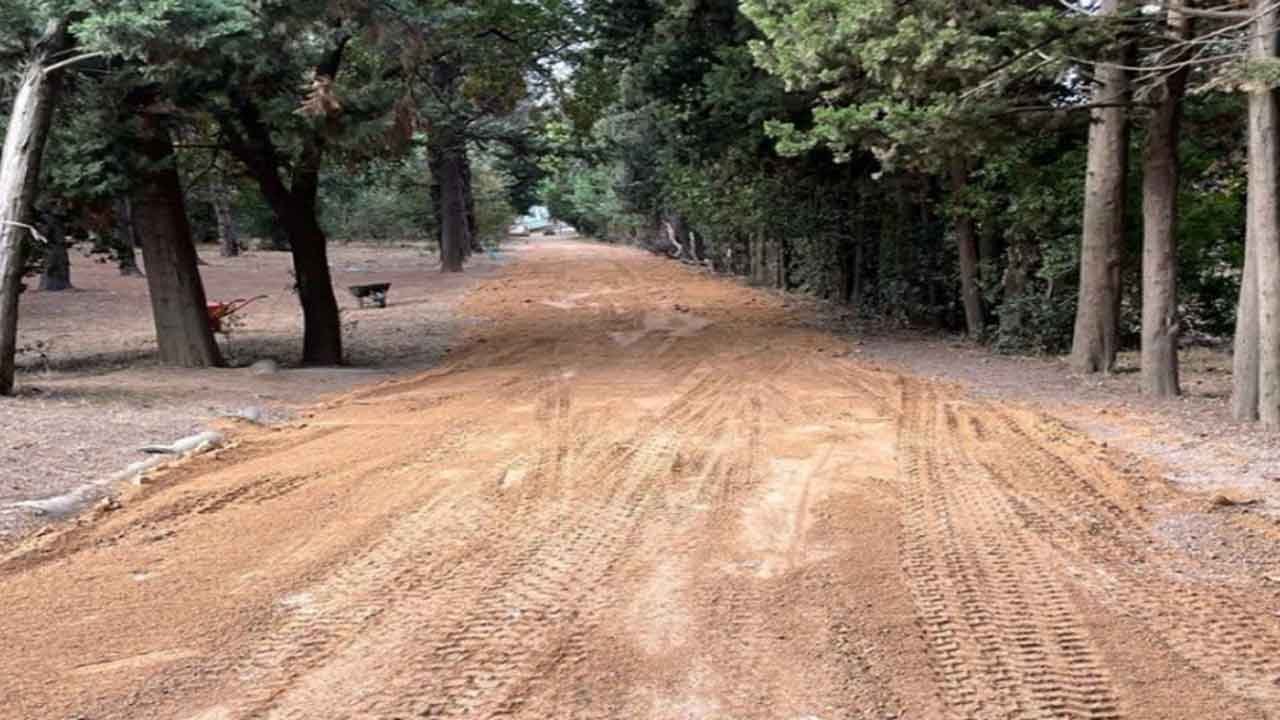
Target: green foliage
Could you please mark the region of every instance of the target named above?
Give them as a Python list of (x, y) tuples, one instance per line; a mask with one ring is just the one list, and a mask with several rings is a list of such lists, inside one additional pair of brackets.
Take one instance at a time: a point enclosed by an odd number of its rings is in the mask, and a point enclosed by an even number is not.
[(998, 352), (1013, 354), (1061, 354), (1070, 350), (1077, 299), (1074, 292), (1065, 292), (1055, 295), (1032, 293), (1010, 298), (1004, 301), (999, 309), (1003, 317), (1015, 316), (1020, 318), (1018, 323), (1001, 327), (994, 337), (991, 347)]
[(369, 163), (348, 171), (329, 172), (324, 176), (320, 192), (323, 223), (331, 237), (356, 240), (388, 240), (401, 241), (418, 240), (434, 237), (434, 220), (424, 171), (426, 160), (419, 151), (398, 159)]
[(553, 216), (568, 222), (584, 234), (605, 238), (620, 236), (635, 228), (635, 220), (624, 213), (621, 200), (614, 189), (620, 169), (615, 165), (590, 165), (571, 163), (560, 168), (542, 181), (538, 192)]
[(1033, 50), (1064, 36), (1071, 18), (1055, 8), (1013, 3), (956, 3), (945, 0), (924, 0), (907, 4), (885, 0), (743, 0), (743, 9), (765, 36), (750, 43), (759, 65), (784, 81), (789, 89), (815, 90), (821, 97), (806, 125), (777, 120), (766, 125), (784, 154), (802, 154), (817, 146), (829, 147), (842, 161), (860, 150), (871, 149), (884, 164), (933, 167), (955, 153), (970, 154), (1001, 135), (1004, 127), (989, 120), (1033, 89), (1039, 90), (1035, 81), (1061, 72), (1062, 63), (1046, 63)]

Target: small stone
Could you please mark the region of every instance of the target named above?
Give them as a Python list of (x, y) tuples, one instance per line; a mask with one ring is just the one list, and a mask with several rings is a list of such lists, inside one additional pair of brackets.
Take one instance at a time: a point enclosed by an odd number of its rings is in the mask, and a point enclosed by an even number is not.
[(1258, 504), (1262, 502), (1260, 498), (1247, 498), (1239, 496), (1229, 495), (1225, 493), (1219, 493), (1214, 496), (1211, 501), (1212, 508), (1239, 507), (1244, 507)]
[(265, 410), (260, 406), (247, 406), (234, 413), (233, 417), (239, 418), (254, 423), (261, 423), (265, 415)]
[(268, 358), (264, 358), (253, 363), (250, 367), (250, 371), (256, 375), (271, 375), (279, 372), (279, 365), (274, 359)]

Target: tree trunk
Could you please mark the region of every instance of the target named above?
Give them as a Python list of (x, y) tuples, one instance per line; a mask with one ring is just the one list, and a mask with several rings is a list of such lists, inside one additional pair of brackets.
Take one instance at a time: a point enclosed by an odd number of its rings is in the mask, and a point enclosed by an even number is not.
[(954, 229), (957, 241), (958, 259), (961, 287), (961, 295), (965, 316), (967, 335), (972, 339), (976, 340), (981, 338), (984, 328), (981, 292), (978, 280), (978, 254), (977, 241), (972, 213), (958, 206), (968, 182), (969, 171), (965, 159), (957, 158), (952, 160), (950, 172), (953, 202), (957, 203)]
[(434, 234), (438, 250), (442, 258), (444, 249), (443, 238), (443, 202), (442, 187), (440, 181), (443, 171), (439, 144), (434, 142), (427, 142), (427, 159), (429, 175), (428, 191), (432, 217), (434, 221)]
[[(441, 272), (461, 272), (472, 242), (467, 202), (466, 161), (466, 140), (461, 127), (455, 127), (456, 118), (444, 117), (433, 123), (430, 130), (428, 161), (432, 164), (433, 182), (439, 183), (439, 201), (437, 205), (441, 251)], [(452, 97), (457, 94), (461, 73), (457, 66), (447, 61), (437, 61), (431, 65), (431, 82), (437, 95), (443, 97)]]
[[(1276, 91), (1263, 79), (1250, 87), (1248, 114), (1248, 178), (1246, 228), (1246, 259), (1238, 311), (1233, 383), (1233, 412), (1238, 420), (1259, 419), (1267, 428), (1280, 428), (1280, 207), (1276, 195), (1280, 182), (1277, 134), (1280, 130)], [(1258, 15), (1249, 49), (1250, 59), (1256, 62), (1272, 60), (1277, 54), (1277, 10), (1262, 11), (1271, 4), (1268, 0), (1254, 0), (1251, 6)]]
[[(228, 98), (238, 120), (238, 127), (227, 114), (218, 117), (220, 127), (227, 139), (229, 149), (245, 166), (256, 182), (288, 240), (294, 266), (295, 284), (304, 317), (303, 363), (309, 365), (337, 365), (343, 362), (340, 315), (333, 288), (327, 257), (327, 239), (318, 221), (317, 205), (320, 173), (327, 141), (326, 131), (318, 129), (304, 136), (287, 185), (280, 171), (282, 162), (270, 128), (264, 121), (257, 105), (239, 86), (233, 86), (228, 89)], [(315, 69), (316, 77), (335, 78), (350, 35), (344, 30), (338, 30), (334, 45)]]
[(44, 269), (39, 282), (39, 289), (45, 291), (60, 291), (72, 288), (70, 260), (68, 253), (63, 220), (57, 213), (51, 213), (47, 225)]
[(3, 150), (0, 154), (0, 395), (12, 395), (14, 382), (19, 300), (24, 264), (23, 241), (28, 231), (16, 223), (28, 224), (32, 216), (32, 207), (37, 189), (44, 146), (49, 132), (58, 90), (58, 74), (44, 72), (49, 61), (70, 46), (67, 18), (61, 18), (48, 23), (44, 34), (36, 46), (18, 85), (7, 127)]
[(787, 269), (791, 262), (791, 250), (787, 243), (786, 237), (778, 237), (778, 254), (777, 277), (773, 284), (780, 290), (791, 290), (790, 284), (787, 280)]
[(232, 210), (229, 193), (225, 185), (221, 180), (216, 180), (212, 188), (212, 205), (216, 217), (221, 257), (234, 257), (239, 255), (241, 249), (237, 227)]
[(864, 263), (865, 241), (862, 237), (855, 240), (853, 249), (850, 288), (846, 302), (860, 309), (865, 294), (864, 285)]
[(286, 224), (288, 228), (297, 290), (304, 315), (304, 338), (303, 363), (310, 365), (340, 365), (343, 360), (340, 315), (332, 285), (332, 279), (327, 256), (327, 240), (313, 213), (294, 211), (290, 212), (291, 220)]
[(671, 213), (666, 221), (671, 237), (671, 242), (677, 249), (676, 259), (689, 260), (697, 261), (697, 257), (686, 221), (680, 213)]
[(132, 202), (127, 195), (119, 198), (114, 202), (115, 214), (115, 224), (114, 231), (116, 244), (113, 249), (116, 255), (119, 271), (122, 276), (143, 276), (137, 262), (135, 247), (137, 243), (133, 213)]
[(208, 320), (205, 293), (196, 263), (197, 257), (185, 208), (181, 179), (177, 170), (171, 139), (161, 117), (144, 111), (141, 115), (141, 133), (138, 139), (138, 151), (147, 163), (139, 172), (140, 180), (135, 197), (134, 218), (141, 240), (161, 364), (185, 367), (209, 367), (222, 365), (222, 360)]
[(1026, 313), (1019, 301), (1025, 296), (1032, 271), (1030, 252), (1025, 243), (1011, 244), (1007, 251), (1007, 265), (1002, 280), (1002, 301), (999, 316), (1000, 332), (1005, 335), (1015, 335), (1023, 331), (1026, 320)]
[(289, 235), (282, 224), (277, 221), (277, 224), (273, 225), (268, 237), (270, 251), (287, 252), (291, 250)]
[[(1183, 99), (1190, 66), (1175, 71), (1165, 79), (1159, 104), (1149, 121), (1144, 158), (1143, 189), (1143, 224), (1141, 385), (1144, 394), (1165, 398), (1180, 394), (1177, 349), (1180, 329), (1177, 314), (1177, 201), (1179, 185), (1179, 165), (1178, 150)], [(1189, 25), (1180, 12), (1169, 10), (1168, 24), (1174, 37), (1186, 37)]]
[(1247, 236), (1245, 257), (1238, 300), (1233, 353), (1233, 369), (1232, 414), (1235, 419), (1241, 421), (1254, 421), (1258, 419), (1260, 350), (1259, 342), (1258, 287), (1257, 279), (1258, 267), (1256, 243)]
[(767, 247), (765, 237), (762, 231), (755, 231), (750, 238), (750, 278), (753, 285), (765, 285), (767, 281)]
[(449, 143), (440, 149), (439, 159), (441, 198), (440, 224), (441, 228), (441, 272), (461, 272), (470, 242), (466, 206), (465, 189), (463, 183), (461, 158), (457, 147)]
[[(1119, 105), (1127, 103), (1130, 93), (1128, 72), (1118, 65), (1100, 64), (1097, 69), (1098, 84), (1093, 99), (1098, 105), (1115, 105), (1093, 109), (1089, 133), (1078, 308), (1074, 328), (1071, 364), (1079, 372), (1111, 372), (1114, 368), (1118, 341), (1121, 261), (1125, 227), (1126, 181), (1128, 158), (1129, 125), (1126, 108)], [(1125, 0), (1102, 0), (1099, 14), (1116, 16)]]
[(468, 154), (465, 145), (461, 149), (461, 171), (468, 238), (467, 255), (474, 253), (482, 253), (484, 249), (481, 243), (476, 212), (476, 204), (474, 194), (472, 170)]

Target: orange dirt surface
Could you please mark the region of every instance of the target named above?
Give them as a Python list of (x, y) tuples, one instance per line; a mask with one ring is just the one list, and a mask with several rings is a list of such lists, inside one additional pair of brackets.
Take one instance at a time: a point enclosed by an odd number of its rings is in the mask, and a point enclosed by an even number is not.
[[(779, 298), (630, 250), (576, 242), (540, 240), (515, 252), (518, 260), (470, 293), (463, 310), (477, 319), (447, 363), (427, 373), (355, 391), (287, 427), (239, 430), (231, 447), (178, 464), (122, 498), (122, 506), (28, 539), (0, 559), (0, 714), (5, 718), (492, 718), (1280, 718), (1280, 602), (1265, 569), (1276, 553), (1277, 528), (1231, 506), (1209, 507), (1158, 480), (1141, 460), (1112, 451), (1035, 412), (857, 362), (842, 350), (843, 342), (788, 312)], [(1185, 552), (1159, 529), (1189, 514), (1242, 548), (1231, 565)]]

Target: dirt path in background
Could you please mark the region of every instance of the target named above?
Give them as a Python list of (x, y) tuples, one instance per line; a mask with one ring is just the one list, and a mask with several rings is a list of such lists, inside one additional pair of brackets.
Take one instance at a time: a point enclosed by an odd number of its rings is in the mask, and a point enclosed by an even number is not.
[[(1106, 449), (1037, 414), (853, 361), (836, 338), (808, 328), (775, 298), (625, 249), (545, 240), (518, 251), (522, 259), (469, 295), (468, 311), (484, 319), (445, 367), (357, 392), (287, 429), (244, 431), (233, 448), (177, 466), (125, 499), (123, 508), (31, 541), (0, 562), (0, 690), (6, 717), (25, 718), (696, 718), (1280, 718), (1280, 532), (1247, 508), (1215, 507), (1161, 483), (1141, 461)], [(1230, 563), (1187, 553), (1162, 530), (1170, 519), (1195, 515), (1199, 528), (1236, 546)]]

